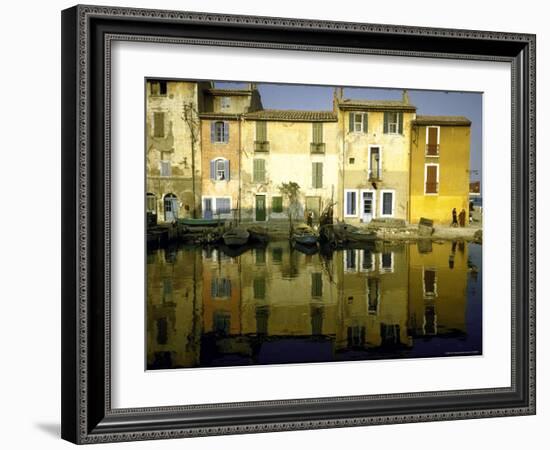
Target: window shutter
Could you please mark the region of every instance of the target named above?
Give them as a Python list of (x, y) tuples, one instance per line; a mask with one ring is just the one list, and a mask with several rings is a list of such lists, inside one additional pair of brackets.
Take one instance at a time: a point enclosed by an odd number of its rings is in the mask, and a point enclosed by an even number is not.
[(154, 115), (154, 137), (163, 137), (165, 136), (164, 129), (164, 112), (155, 112)]
[(228, 141), (229, 143), (229, 124), (228, 122), (224, 122), (223, 133), (223, 142), (227, 143)]
[(399, 112), (398, 115), (398, 132), (399, 134), (403, 134), (403, 112)]
[(384, 112), (384, 118), (383, 129), (383, 133), (387, 135), (389, 126), (388, 128), (389, 117), (388, 112)]
[(216, 126), (216, 122), (211, 122), (211, 135), (210, 133), (211, 138), (211, 142), (215, 142), (215, 136)]
[(312, 164), (312, 184), (313, 188), (321, 188), (322, 186), (322, 163), (315, 162), (313, 163)]
[(426, 190), (425, 188), (426, 193), (437, 193), (437, 173), (438, 167), (436, 166), (427, 166), (426, 173)]
[(320, 122), (316, 122), (312, 124), (313, 134), (313, 143), (321, 143), (323, 142), (322, 129), (322, 123)]
[(265, 160), (261, 159), (254, 159), (253, 176), (254, 181), (257, 182), (264, 182), (265, 180)]
[(210, 163), (210, 179), (215, 180), (216, 178), (216, 170), (215, 166), (216, 162), (215, 160), (211, 160)]
[(224, 163), (225, 178), (228, 182), (230, 179), (230, 162), (229, 160), (225, 160)]
[(362, 116), (362, 129), (363, 133), (368, 133), (368, 113), (364, 113)]
[(259, 142), (266, 142), (267, 140), (267, 134), (266, 129), (267, 123), (264, 121), (257, 121), (256, 124), (256, 140)]
[(356, 113), (350, 112), (349, 115), (349, 133), (354, 132), (355, 114)]

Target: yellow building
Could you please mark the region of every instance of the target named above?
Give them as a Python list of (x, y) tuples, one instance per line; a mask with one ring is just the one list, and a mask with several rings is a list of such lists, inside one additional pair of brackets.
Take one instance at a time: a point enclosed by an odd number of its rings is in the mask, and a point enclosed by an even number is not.
[(464, 209), (467, 219), (468, 215), (469, 185), (470, 179), (470, 132), (471, 122), (467, 118), (459, 116), (418, 116), (412, 124), (410, 170), (410, 205), (409, 223), (418, 223), (421, 217), (432, 219), (436, 223), (448, 225), (452, 222), (452, 211), (455, 207), (457, 215)]
[(200, 127), (198, 112), (202, 107), (204, 90), (210, 87), (212, 83), (157, 80), (147, 80), (146, 87), (146, 166), (147, 212), (159, 222), (172, 222), (182, 216), (198, 216), (200, 205), (201, 165), (200, 155), (201, 147)]
[(368, 223), (374, 218), (390, 218), (407, 219), (409, 202), (409, 157), (411, 133), (411, 125), (415, 117), (416, 107), (410, 104), (407, 92), (404, 91), (401, 101), (385, 100), (360, 100), (339, 98), (341, 93), (335, 100), (339, 114), (339, 123), (344, 141), (342, 162), (343, 178), (339, 195), (340, 201), (339, 215), (347, 222), (354, 224)]
[(241, 201), (242, 219), (260, 222), (281, 219), (288, 220), (288, 202), (283, 197), (279, 189), (283, 183), (295, 182), (300, 186), (299, 204), (293, 214), (294, 218), (302, 221), (311, 210), (317, 219), (321, 211), (337, 194), (339, 179), (339, 161), (340, 149), (336, 114), (330, 111), (264, 110), (244, 115), (242, 126), (241, 185)]

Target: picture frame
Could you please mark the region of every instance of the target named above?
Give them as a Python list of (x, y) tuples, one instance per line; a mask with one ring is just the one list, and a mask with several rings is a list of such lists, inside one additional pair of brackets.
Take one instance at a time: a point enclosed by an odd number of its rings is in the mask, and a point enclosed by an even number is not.
[[(535, 41), (535, 35), (510, 33), (245, 16), (79, 5), (62, 11), (62, 438), (77, 444), (354, 426), (477, 418), (535, 414)], [(458, 60), (499, 61), (511, 64), (512, 203), (511, 216), (512, 237), (511, 385), (507, 387), (411, 393), (288, 399), (284, 400), (116, 409), (111, 406), (111, 374), (113, 367), (111, 356), (111, 272), (110, 187), (112, 180), (110, 152), (111, 44), (118, 40), (177, 44), (183, 40), (200, 45), (218, 45), (269, 49), (334, 52)]]

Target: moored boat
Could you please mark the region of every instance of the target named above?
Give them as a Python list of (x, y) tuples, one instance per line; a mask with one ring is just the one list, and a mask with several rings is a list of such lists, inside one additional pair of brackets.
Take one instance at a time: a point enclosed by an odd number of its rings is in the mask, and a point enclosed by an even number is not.
[(263, 227), (257, 226), (251, 226), (247, 228), (247, 230), (250, 235), (250, 241), (260, 243), (267, 243), (269, 239), (267, 229)]
[(317, 235), (312, 228), (306, 225), (300, 225), (293, 228), (291, 235), (291, 240), (296, 243), (307, 246), (312, 246), (317, 244), (318, 239)]
[(226, 245), (231, 246), (239, 246), (244, 245), (249, 241), (250, 233), (246, 229), (238, 228), (233, 228), (223, 233), (223, 240)]
[(178, 224), (185, 225), (189, 227), (212, 227), (217, 226), (224, 223), (224, 221), (219, 219), (212, 219), (196, 218), (198, 219), (190, 218), (178, 218)]

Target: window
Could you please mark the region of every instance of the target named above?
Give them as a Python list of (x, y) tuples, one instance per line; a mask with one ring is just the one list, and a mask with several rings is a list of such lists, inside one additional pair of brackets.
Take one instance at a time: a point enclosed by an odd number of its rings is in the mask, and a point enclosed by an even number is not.
[(254, 278), (253, 283), (254, 299), (265, 299), (266, 295), (266, 282), (265, 278), (261, 277), (263, 278)]
[(265, 160), (263, 159), (254, 159), (253, 162), (253, 181), (258, 183), (262, 183), (265, 182), (266, 174), (265, 164)]
[(369, 272), (373, 270), (374, 270), (374, 254), (369, 250), (364, 249), (366, 250), (362, 250), (362, 255), (361, 253), (362, 258), (361, 263), (361, 271)]
[(381, 180), (381, 154), (380, 147), (376, 147), (372, 146), (374, 147), (369, 147), (369, 179), (376, 180)]
[(214, 298), (227, 298), (231, 296), (231, 283), (229, 279), (223, 278), (213, 278), (211, 281), (211, 296)]
[(165, 136), (165, 113), (163, 112), (155, 112), (153, 115), (153, 136), (156, 138), (160, 138)]
[(439, 136), (440, 128), (435, 126), (426, 128), (426, 156), (439, 156)]
[(351, 165), (355, 164), (355, 158), (349, 158), (349, 164)]
[(147, 193), (146, 200), (146, 211), (149, 213), (156, 213), (157, 207), (156, 198), (155, 194), (151, 193)]
[(231, 98), (229, 97), (221, 97), (220, 101), (221, 107), (222, 110), (226, 109), (230, 109), (231, 105)]
[(439, 170), (439, 164), (425, 164), (425, 194), (438, 194)]
[(222, 158), (211, 160), (210, 165), (210, 179), (217, 181), (230, 181), (230, 161)]
[(353, 272), (357, 271), (357, 250), (353, 249), (347, 249), (344, 251), (345, 265), (345, 271), (348, 272)]
[(436, 273), (435, 269), (430, 269), (424, 268), (423, 275), (424, 297), (434, 297), (437, 295), (436, 290)]
[(151, 81), (150, 84), (150, 92), (151, 96), (166, 96), (167, 94), (167, 82), (165, 81)]
[(368, 117), (367, 113), (363, 113), (351, 112), (349, 115), (349, 132), (353, 132), (366, 133), (368, 132)]
[(380, 296), (380, 278), (367, 278), (367, 301), (368, 307), (367, 307), (369, 315), (376, 315), (378, 312)]
[(168, 303), (172, 302), (173, 298), (173, 287), (172, 280), (170, 279), (163, 279), (162, 282), (162, 302), (164, 303)]
[(277, 197), (272, 197), (272, 212), (275, 213), (282, 213), (283, 211), (283, 200), (282, 196), (275, 196)]
[(385, 273), (393, 272), (394, 268), (393, 261), (393, 252), (384, 252), (380, 254), (380, 272)]
[(167, 319), (165, 318), (161, 318), (157, 319), (157, 344), (162, 345), (163, 345), (167, 344), (168, 338), (168, 326)]
[(352, 217), (357, 215), (357, 210), (358, 190), (345, 190), (345, 216)]
[(167, 177), (171, 176), (171, 165), (170, 161), (165, 160), (161, 160), (159, 164), (160, 164), (160, 176)]
[(388, 111), (384, 113), (384, 134), (403, 134), (403, 112)]
[(229, 123), (220, 121), (211, 123), (211, 142), (216, 143), (229, 143)]
[(434, 304), (425, 305), (423, 331), (425, 335), (437, 335), (437, 316)]
[(348, 347), (360, 347), (364, 345), (365, 341), (365, 327), (357, 325), (347, 328)]
[(315, 188), (322, 188), (323, 186), (323, 163), (319, 162), (313, 162), (312, 165), (312, 187)]
[(394, 215), (394, 191), (386, 191), (382, 190), (381, 193), (382, 198), (381, 205), (381, 216), (390, 217)]
[(322, 273), (318, 272), (311, 274), (311, 296), (315, 298), (322, 297), (323, 295), (323, 286)]
[(215, 199), (215, 203), (216, 213), (219, 214), (229, 214), (231, 211), (231, 202), (229, 198), (217, 198)]

